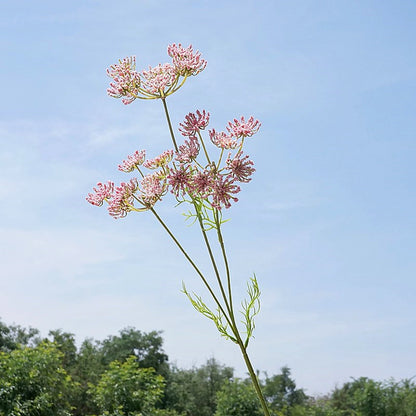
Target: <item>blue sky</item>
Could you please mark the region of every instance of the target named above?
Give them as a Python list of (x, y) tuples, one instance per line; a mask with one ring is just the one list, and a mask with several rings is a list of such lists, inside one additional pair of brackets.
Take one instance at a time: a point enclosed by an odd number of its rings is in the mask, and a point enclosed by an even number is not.
[[(0, 208), (0, 317), (6, 322), (34, 326), (44, 333), (57, 327), (75, 333), (79, 342), (88, 336), (101, 339), (129, 325), (145, 331), (163, 330), (167, 355), (182, 368), (203, 364), (211, 355), (244, 375), (243, 363), (234, 346), (219, 337), (210, 322), (197, 315), (180, 291), (182, 279), (190, 289), (203, 292), (190, 267), (149, 214), (136, 214), (117, 221), (85, 202), (85, 196), (98, 181), (127, 179), (116, 167), (129, 154), (144, 147), (154, 155), (170, 147), (161, 102), (135, 102), (128, 107), (107, 96), (107, 66), (126, 56), (136, 55), (139, 69), (167, 61), (166, 48), (169, 43), (193, 44), (209, 63), (205, 71), (191, 80), (167, 101), (176, 127), (188, 112), (203, 108), (211, 112), (211, 126), (221, 130), (232, 117), (253, 115), (262, 121), (262, 129), (246, 146), (258, 169), (252, 182), (243, 188), (239, 203), (227, 212), (231, 219), (224, 231), (231, 260), (236, 296), (243, 296), (246, 279), (255, 271), (262, 289), (262, 307), (250, 351), (255, 367), (272, 375), (288, 364), (299, 386), (311, 393), (325, 392), (354, 376), (409, 378), (416, 374), (415, 185), (416, 5), (413, 1), (184, 1), (73, 1), (69, 2), (5, 0), (0, 5), (2, 101), (0, 115), (0, 182), (2, 193)], [(165, 199), (158, 209), (204, 269), (208, 266), (198, 229), (186, 226), (171, 197)]]

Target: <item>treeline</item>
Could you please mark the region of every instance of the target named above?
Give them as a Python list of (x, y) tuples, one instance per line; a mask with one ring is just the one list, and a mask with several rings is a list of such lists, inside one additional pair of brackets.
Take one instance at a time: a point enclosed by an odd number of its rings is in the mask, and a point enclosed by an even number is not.
[[(163, 350), (163, 340), (160, 332), (145, 333), (133, 328), (122, 329), (117, 336), (110, 336), (102, 341), (86, 339), (78, 349), (73, 334), (58, 330), (50, 331), (47, 338), (42, 338), (38, 330), (14, 325), (7, 325), (0, 321), (0, 416), (263, 416), (257, 398), (249, 380), (236, 378), (232, 368), (220, 364), (213, 358), (200, 368), (180, 369), (169, 363), (168, 357)], [(381, 382), (365, 378), (355, 379), (334, 390), (325, 397), (312, 397), (296, 386), (289, 368), (283, 367), (280, 374), (262, 377), (261, 383), (273, 416), (416, 416), (416, 385), (410, 380), (396, 382), (392, 380)]]

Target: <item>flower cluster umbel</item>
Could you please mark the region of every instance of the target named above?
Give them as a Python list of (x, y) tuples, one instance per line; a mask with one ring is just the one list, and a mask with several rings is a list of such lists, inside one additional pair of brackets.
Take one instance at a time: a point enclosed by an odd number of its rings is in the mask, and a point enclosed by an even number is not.
[(136, 151), (119, 165), (119, 170), (125, 172), (139, 171), (140, 178), (133, 178), (116, 186), (110, 180), (106, 184), (98, 183), (93, 192), (88, 195), (87, 201), (96, 206), (100, 206), (107, 201), (109, 214), (115, 218), (125, 217), (129, 211), (145, 211), (151, 209), (169, 190), (179, 202), (187, 201), (192, 202), (196, 201), (205, 202), (213, 209), (229, 208), (233, 202), (238, 202), (237, 194), (241, 191), (240, 184), (249, 182), (254, 171), (253, 162), (242, 150), (245, 138), (251, 136), (257, 132), (260, 126), (260, 122), (252, 117), (246, 120), (244, 116), (229, 123), (225, 131), (217, 132), (213, 129), (208, 131), (209, 139), (217, 148), (218, 157), (215, 162), (209, 155), (206, 144), (201, 133), (209, 124), (210, 114), (204, 110), (188, 114), (179, 129), (184, 138), (183, 144), (179, 146), (178, 151), (167, 150), (153, 159), (147, 159), (145, 150)]
[(207, 63), (201, 56), (198, 50), (195, 53), (191, 45), (185, 49), (181, 44), (173, 44), (168, 46), (168, 55), (172, 58), (172, 63), (164, 63), (140, 72), (136, 72), (136, 60), (134, 56), (125, 58), (118, 63), (110, 66), (107, 70), (107, 73), (113, 80), (106, 92), (111, 96), (117, 98), (122, 98), (122, 102), (127, 105), (138, 98), (145, 99), (151, 99), (164, 98), (178, 90), (184, 83), (187, 77), (196, 75), (205, 69)]

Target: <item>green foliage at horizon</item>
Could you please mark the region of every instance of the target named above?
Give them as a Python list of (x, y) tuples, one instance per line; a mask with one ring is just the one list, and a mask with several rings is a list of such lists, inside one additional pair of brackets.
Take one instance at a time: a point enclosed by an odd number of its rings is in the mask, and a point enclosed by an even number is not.
[[(262, 414), (257, 397), (249, 380), (235, 379), (233, 368), (222, 365), (212, 358), (203, 365), (189, 369), (181, 369), (169, 364), (168, 357), (163, 350), (163, 339), (160, 332), (154, 331), (147, 333), (131, 328), (122, 329), (117, 336), (110, 336), (101, 341), (86, 338), (77, 349), (74, 335), (58, 329), (49, 332), (48, 338), (42, 340), (37, 329), (4, 324), (0, 319), (0, 416), (227, 416), (256, 416)], [(289, 368), (281, 367), (281, 373), (265, 377), (259, 381), (273, 416), (416, 416), (416, 384), (411, 380), (394, 381), (376, 381), (364, 377), (350, 380), (323, 397), (311, 397), (306, 395), (303, 389), (297, 387)]]

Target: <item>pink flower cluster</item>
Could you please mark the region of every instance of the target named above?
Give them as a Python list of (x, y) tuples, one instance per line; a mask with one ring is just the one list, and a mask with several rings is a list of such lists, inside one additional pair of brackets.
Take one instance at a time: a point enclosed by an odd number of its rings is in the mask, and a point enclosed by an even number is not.
[(93, 205), (98, 206), (102, 206), (104, 201), (109, 200), (112, 196), (114, 189), (114, 183), (108, 180), (107, 184), (104, 184), (99, 182), (95, 188), (93, 188), (94, 193), (89, 193), (87, 197), (86, 198), (87, 201)]
[(134, 208), (134, 195), (138, 188), (138, 182), (137, 178), (132, 178), (128, 183), (122, 182), (120, 186), (116, 187), (109, 202), (108, 210), (110, 215), (116, 218), (122, 218), (126, 216), (128, 212), (132, 211)]
[(154, 96), (166, 91), (173, 85), (177, 77), (177, 74), (173, 65), (166, 63), (164, 64), (160, 64), (155, 67), (149, 67), (149, 70), (143, 70), (140, 75), (142, 80), (142, 85), (144, 92), (150, 96)]
[(183, 48), (181, 44), (173, 44), (168, 46), (168, 55), (172, 58), (173, 64), (177, 73), (183, 76), (196, 75), (205, 69), (207, 62), (201, 58), (201, 55), (199, 51), (194, 52), (191, 44), (188, 48)]
[(168, 46), (168, 54), (172, 59), (172, 63), (160, 64), (156, 66), (140, 72), (136, 71), (136, 62), (135, 57), (128, 57), (120, 60), (118, 64), (111, 65), (107, 73), (113, 80), (107, 90), (108, 95), (117, 98), (122, 98), (123, 104), (129, 104), (138, 98), (147, 99), (151, 99), (164, 98), (178, 90), (183, 84), (183, 82), (179, 84), (180, 77), (184, 77), (184, 81), (189, 76), (198, 74), (205, 69), (207, 62), (202, 58), (199, 51), (194, 52), (191, 44), (187, 49), (180, 44), (173, 44)]
[[(167, 182), (166, 177), (169, 170), (167, 166), (173, 157), (173, 150), (169, 150), (164, 152), (159, 156), (153, 159), (145, 161), (145, 150), (136, 151), (119, 165), (119, 170), (126, 172), (131, 172), (137, 168), (143, 179), (132, 178), (129, 182), (123, 182), (116, 188), (111, 180), (106, 184), (98, 183), (94, 189), (94, 193), (89, 194), (86, 199), (90, 203), (97, 206), (101, 206), (105, 200), (108, 204), (108, 208), (109, 214), (115, 218), (123, 218), (131, 211), (142, 211), (150, 209), (167, 191)], [(144, 176), (139, 166), (151, 169), (161, 168), (162, 169)], [(139, 208), (134, 204), (139, 203)]]
[(135, 100), (140, 93), (140, 85), (141, 83), (140, 76), (136, 71), (136, 64), (135, 57), (130, 57), (120, 60), (118, 64), (111, 65), (107, 70), (107, 75), (114, 79), (107, 90), (107, 94), (115, 98), (122, 98), (122, 102), (125, 104), (129, 104)]
[[(188, 114), (180, 125), (180, 131), (185, 138), (184, 143), (180, 145), (177, 152), (170, 150), (165, 151), (155, 158), (145, 160), (145, 150), (136, 151), (119, 165), (119, 170), (126, 172), (132, 172), (135, 168), (141, 174), (141, 180), (134, 178), (115, 187), (113, 181), (106, 184), (98, 183), (93, 192), (85, 199), (93, 205), (102, 205), (104, 201), (108, 203), (108, 212), (115, 218), (125, 217), (129, 211), (144, 211), (150, 209), (170, 190), (180, 202), (191, 199), (203, 199), (215, 209), (229, 208), (231, 204), (238, 201), (237, 195), (241, 189), (239, 184), (249, 182), (252, 175), (255, 171), (253, 162), (248, 155), (244, 155), (242, 149), (245, 137), (250, 137), (258, 131), (260, 123), (251, 116), (246, 122), (244, 118), (228, 123), (227, 133), (223, 132), (217, 133), (214, 129), (209, 131), (209, 136), (214, 145), (221, 149), (218, 162), (211, 161), (207, 152), (201, 133), (209, 124), (209, 113), (205, 111)], [(225, 149), (230, 150), (222, 164), (222, 156)], [(143, 174), (142, 168), (153, 170), (148, 175)], [(199, 150), (204, 147), (203, 155)], [(202, 162), (203, 157), (206, 161)]]
[(132, 171), (139, 166), (142, 165), (145, 160), (145, 150), (140, 150), (142, 151), (136, 151), (133, 155), (129, 155), (126, 160), (123, 160), (122, 162), (118, 167), (119, 170), (127, 173)]
[(179, 130), (183, 136), (195, 136), (199, 130), (204, 130), (207, 126), (209, 122), (210, 114), (204, 110), (201, 113), (198, 109), (195, 114), (191, 113), (185, 116), (185, 120), (182, 124), (181, 122)]
[(197, 158), (203, 139), (200, 133), (209, 124), (209, 113), (197, 111), (196, 113), (190, 113), (185, 117), (185, 121), (179, 125), (182, 135), (189, 138), (179, 148), (167, 177), (171, 192), (180, 200), (186, 194), (194, 198), (201, 198), (209, 202), (213, 208), (220, 210), (224, 207), (229, 208), (232, 202), (238, 202), (236, 195), (241, 191), (239, 183), (248, 183), (255, 170), (249, 156), (243, 156), (242, 148), (244, 137), (249, 137), (256, 133), (260, 127), (260, 123), (252, 117), (246, 122), (243, 116), (238, 122), (229, 123), (228, 134), (224, 132), (217, 133), (214, 129), (209, 131), (209, 135), (212, 142), (221, 149), (221, 154), (226, 149), (234, 149), (239, 148), (234, 155), (230, 152), (223, 166), (220, 165), (221, 157), (217, 164), (212, 162), (206, 152), (207, 161), (204, 165)]

